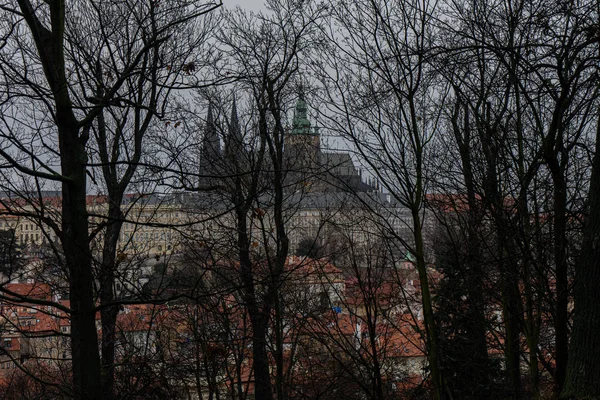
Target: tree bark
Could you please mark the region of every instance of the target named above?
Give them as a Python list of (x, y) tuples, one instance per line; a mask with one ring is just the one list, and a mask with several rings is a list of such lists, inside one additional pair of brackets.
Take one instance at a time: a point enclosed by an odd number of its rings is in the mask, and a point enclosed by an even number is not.
[(117, 265), (116, 255), (117, 251), (117, 246), (122, 224), (122, 213), (120, 207), (121, 201), (118, 199), (112, 199), (109, 205), (108, 217), (109, 219), (104, 238), (102, 259), (102, 263), (99, 275), (100, 285), (100, 301), (102, 305), (112, 304), (101, 309), (102, 340), (101, 345), (102, 361), (103, 395), (105, 400), (112, 400), (115, 395), (114, 391), (115, 377), (115, 351), (116, 329), (116, 321), (119, 311), (119, 307), (114, 304), (115, 297), (114, 288)]
[(421, 221), (418, 210), (413, 210), (412, 214), (415, 243), (416, 259), (416, 266), (419, 278), (421, 289), (421, 295), (427, 343), (427, 347), (430, 371), (434, 389), (434, 398), (437, 400), (444, 398), (444, 383), (440, 367), (440, 361), (438, 331), (436, 322), (434, 317), (433, 304), (429, 284), (424, 252), (424, 245)]
[(468, 297), (469, 314), (472, 318), (470, 334), (470, 339), (474, 341), (476, 352), (473, 356), (475, 362), (463, 367), (474, 369), (470, 376), (478, 377), (479, 381), (473, 384), (478, 387), (487, 387), (489, 383), (488, 368), (488, 357), (486, 332), (487, 328), (487, 323), (484, 312), (483, 277), (481, 250), (482, 244), (479, 238), (478, 229), (482, 219), (480, 207), (476, 194), (473, 167), (471, 143), (471, 130), (468, 105), (464, 105), (464, 119), (462, 129), (459, 125), (458, 119), (460, 114), (461, 103), (459, 102), (456, 106), (452, 121), (454, 134), (459, 150), (467, 198), (468, 209), (467, 232), (467, 246), (466, 281)]
[(571, 338), (571, 346), (565, 383), (561, 398), (574, 400), (593, 399), (600, 399), (600, 334), (600, 291), (597, 286), (600, 279), (600, 123), (596, 135), (596, 146), (589, 191), (589, 198), (588, 213), (585, 224), (583, 242), (581, 252), (576, 268), (574, 297), (575, 301), (574, 323)]
[[(62, 173), (69, 178), (68, 182), (63, 183), (62, 194), (62, 240), (65, 258), (70, 277), (69, 281), (71, 314), (71, 338), (73, 379), (75, 399), (101, 399), (102, 390), (100, 368), (100, 358), (98, 352), (98, 341), (95, 320), (96, 313), (94, 301), (92, 263), (92, 256), (89, 248), (88, 217), (86, 206), (86, 153), (73, 117), (70, 122), (68, 116), (58, 114), (59, 126), (59, 139)], [(63, 127), (70, 124), (70, 129)]]
[(86, 197), (86, 172), (87, 158), (86, 147), (90, 126), (82, 127), (75, 115), (69, 92), (69, 84), (67, 79), (64, 52), (65, 2), (61, 0), (48, 1), (51, 30), (47, 29), (36, 16), (37, 11), (28, 0), (19, 0), (19, 6), (26, 22), (29, 27), (41, 61), (46, 79), (53, 94), (55, 110), (54, 122), (57, 127), (61, 166), (62, 184), (61, 238), (69, 279), (71, 317), (71, 342), (74, 397), (80, 399), (100, 399), (102, 394), (100, 358), (98, 352), (98, 340), (95, 322), (96, 317), (93, 286), (92, 257), (89, 244), (88, 217)]

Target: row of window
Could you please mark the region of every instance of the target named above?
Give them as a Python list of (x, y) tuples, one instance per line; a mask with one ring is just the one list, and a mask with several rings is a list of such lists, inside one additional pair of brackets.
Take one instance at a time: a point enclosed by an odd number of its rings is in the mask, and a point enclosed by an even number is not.
[[(35, 238), (34, 240), (34, 235), (32, 232), (31, 236), (31, 238), (29, 234), (21, 234), (19, 238), (20, 238), (21, 243), (25, 243), (30, 241), (30, 238), (32, 242), (33, 241), (35, 240), (36, 242), (39, 241), (40, 237), (40, 235), (39, 233), (35, 234)], [(44, 244), (46, 242), (45, 237), (43, 237)]]
[[(123, 227), (126, 230), (130, 230), (135, 229), (140, 230), (153, 229), (149, 227), (132, 223), (125, 223)], [(19, 224), (19, 231), (25, 231), (38, 230), (39, 226), (35, 224)], [(0, 228), (5, 228), (7, 229), (16, 227), (16, 223), (13, 223), (0, 221)]]
[(33, 224), (22, 224), (21, 223), (20, 228), (21, 231), (26, 230), (32, 230), (37, 229), (37, 226)]
[[(19, 237), (19, 241), (21, 244), (25, 244), (30, 242), (35, 243), (39, 243), (41, 237), (41, 241), (42, 245), (47, 243), (47, 239), (46, 235), (35, 234), (35, 236), (32, 232), (32, 234), (20, 234)], [(56, 236), (55, 238), (53, 234), (53, 238), (52, 240), (56, 241)]]
[[(38, 225), (32, 224), (20, 224), (19, 226), (19, 230), (22, 231), (26, 231), (35, 230), (39, 229)], [(7, 229), (14, 228), (18, 225), (15, 223), (0, 221), (0, 229)]]
[(152, 233), (144, 232), (126, 232), (121, 236), (121, 240), (129, 238), (134, 238), (138, 240), (144, 239), (148, 240), (149, 239), (153, 239), (158, 240), (159, 238), (163, 240), (172, 240), (172, 233), (168, 233), (162, 232), (163, 233), (156, 232)]

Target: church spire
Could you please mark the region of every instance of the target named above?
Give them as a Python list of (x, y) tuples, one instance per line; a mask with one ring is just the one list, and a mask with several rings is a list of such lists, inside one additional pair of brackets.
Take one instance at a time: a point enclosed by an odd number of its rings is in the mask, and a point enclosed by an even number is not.
[(231, 134), (235, 139), (241, 143), (242, 139), (242, 137), (237, 110), (237, 103), (235, 95), (234, 95), (231, 113), (231, 120), (230, 125), (231, 123), (230, 131), (231, 129)]
[(235, 95), (234, 95), (231, 112), (231, 116), (229, 126), (228, 139), (226, 143), (226, 150), (230, 156), (234, 157), (238, 157), (243, 146), (243, 139), (241, 129), (237, 112), (237, 103)]
[(209, 102), (201, 146), (199, 165), (199, 186), (210, 185), (219, 174), (219, 166), (222, 164), (220, 160), (222, 155), (221, 145), (216, 123), (214, 118), (212, 102)]
[(219, 170), (221, 155), (221, 145), (216, 123), (214, 118), (212, 102), (209, 102), (201, 147), (201, 150), (199, 166), (199, 179), (198, 184), (201, 186), (211, 184), (215, 178), (219, 175)]
[(294, 116), (292, 123), (292, 135), (314, 135), (315, 133), (311, 131), (310, 121), (308, 120), (307, 113), (307, 105), (305, 99), (304, 89), (302, 84), (300, 84), (299, 89), (299, 93), (298, 98), (295, 109)]
[(221, 153), (221, 148), (220, 141), (215, 122), (213, 114), (213, 108), (212, 103), (209, 103), (203, 137), (202, 144), (202, 150), (203, 154), (209, 157), (213, 157)]
[(292, 172), (288, 175), (290, 180), (296, 182), (309, 182), (309, 178), (307, 174), (314, 174), (319, 165), (321, 156), (320, 147), (320, 138), (317, 130), (312, 129), (307, 113), (307, 105), (303, 86), (300, 84), (298, 88), (298, 97), (292, 122), (292, 128), (290, 133), (285, 135), (284, 142), (286, 168)]

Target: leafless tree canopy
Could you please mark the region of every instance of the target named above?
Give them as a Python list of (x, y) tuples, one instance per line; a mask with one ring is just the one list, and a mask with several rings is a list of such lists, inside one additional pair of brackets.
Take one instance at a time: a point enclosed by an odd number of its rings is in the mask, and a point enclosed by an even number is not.
[(592, 0), (356, 0), (267, 0), (263, 12), (255, 13), (206, 0), (126, 0), (120, 1), (0, 0), (0, 391), (8, 398), (348, 399), (504, 399), (539, 398), (589, 399), (600, 397), (600, 292), (596, 289), (600, 267), (600, 129), (598, 109), (600, 2)]

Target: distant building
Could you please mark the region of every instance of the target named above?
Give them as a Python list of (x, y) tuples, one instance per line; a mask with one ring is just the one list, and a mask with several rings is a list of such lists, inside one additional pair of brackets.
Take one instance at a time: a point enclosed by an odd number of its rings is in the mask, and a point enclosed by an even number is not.
[(308, 109), (303, 89), (300, 88), (291, 129), (284, 139), (284, 151), (289, 180), (300, 183), (311, 192), (343, 191), (354, 192), (371, 192), (376, 190), (375, 186), (363, 181), (359, 170), (355, 166), (349, 153), (340, 152), (325, 152), (321, 146), (321, 139), (318, 127), (312, 127), (308, 115)]
[[(349, 153), (324, 151), (321, 146), (321, 138), (318, 128), (312, 127), (308, 115), (308, 108), (302, 87), (300, 88), (291, 127), (284, 139), (284, 173), (288, 191), (301, 190), (315, 192), (343, 191), (356, 192), (370, 192), (378, 190), (375, 186), (363, 180)], [(249, 170), (248, 165), (248, 156), (251, 150), (246, 149), (238, 118), (236, 101), (234, 99), (227, 130), (222, 132), (223, 148), (217, 127), (221, 126), (215, 119), (212, 105), (209, 105), (201, 144), (199, 166), (199, 188), (210, 189), (224, 183), (222, 178), (246, 174)]]

